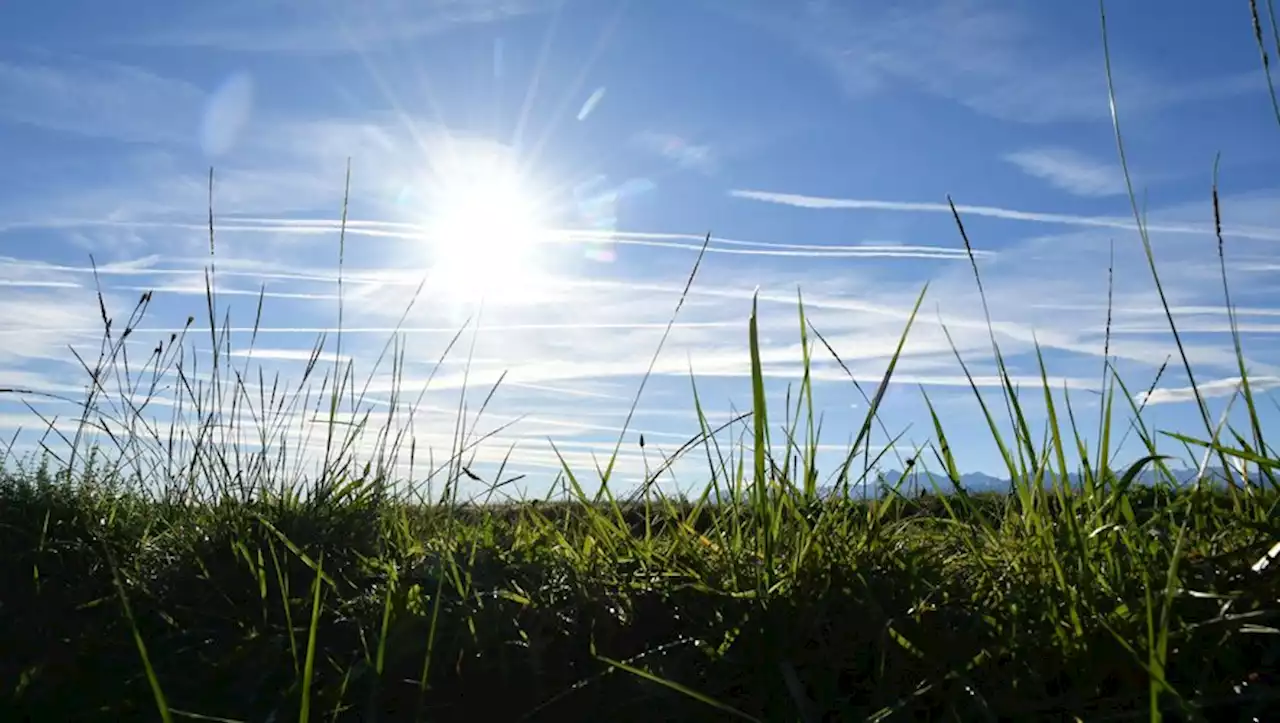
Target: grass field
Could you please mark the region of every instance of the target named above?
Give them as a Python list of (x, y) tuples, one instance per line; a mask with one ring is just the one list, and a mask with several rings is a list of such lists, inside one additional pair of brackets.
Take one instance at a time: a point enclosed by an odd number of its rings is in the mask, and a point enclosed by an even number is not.
[[(124, 341), (146, 316), (149, 293), (122, 325), (107, 322), (98, 357), (84, 359), (88, 393), (74, 402), (80, 434), (46, 436), (46, 456), (6, 460), (0, 490), (0, 713), (3, 720), (424, 721), (734, 720), (1265, 720), (1280, 708), (1280, 457), (1265, 439), (1237, 333), (1239, 424), (1211, 419), (1201, 399), (1205, 429), (1171, 436), (1147, 427), (1137, 391), (1107, 370), (1099, 426), (1085, 433), (1082, 416), (1043, 389), (1016, 391), (1011, 380), (994, 396), (973, 387), (1013, 481), (1008, 495), (972, 494), (961, 488), (943, 417), (927, 419), (935, 438), (911, 462), (943, 480), (925, 496), (885, 488), (869, 500), (840, 493), (869, 481), (880, 451), (868, 442), (898, 355), (868, 399), (866, 418), (832, 487), (815, 470), (818, 438), (807, 374), (784, 409), (766, 409), (754, 314), (750, 323), (754, 394), (749, 412), (726, 430), (702, 421), (680, 453), (706, 459), (709, 479), (700, 493), (673, 500), (653, 486), (621, 491), (608, 484), (611, 475), (563, 467), (555, 500), (489, 503), (508, 477), (477, 479), (461, 441), (442, 461), (431, 492), (395, 477), (398, 463), (424, 452), (373, 415), (339, 423), (338, 409), (361, 394), (349, 367), (313, 364), (288, 386), (255, 379), (229, 363), (230, 339), (212, 290), (204, 313), (213, 366), (196, 369), (184, 334), (165, 341), (146, 360), (129, 359)], [(328, 412), (323, 463), (306, 476), (297, 452), (280, 443), (283, 427), (315, 406)], [(1191, 484), (1175, 483), (1174, 461), (1156, 451), (1181, 440), (1199, 474)], [(1048, 407), (1048, 436), (1031, 431), (1019, 399), (1030, 393)], [(1113, 446), (1121, 433), (1137, 435), (1149, 454), (1115, 462)], [(806, 350), (825, 345), (799, 306), (798, 325)], [(1159, 289), (1156, 259), (1143, 232), (1152, 277)]]

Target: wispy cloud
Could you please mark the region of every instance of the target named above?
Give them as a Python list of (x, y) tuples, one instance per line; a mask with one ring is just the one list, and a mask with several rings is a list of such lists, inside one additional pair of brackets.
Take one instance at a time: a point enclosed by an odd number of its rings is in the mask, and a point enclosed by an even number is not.
[[(972, 0), (931, 0), (907, 5), (812, 2), (797, 6), (750, 0), (741, 3), (715, 2), (716, 7), (781, 35), (831, 72), (846, 92), (857, 97), (890, 90), (905, 84), (936, 96), (952, 100), (982, 114), (1023, 124), (1102, 120), (1108, 117), (1106, 82), (1099, 71), (1102, 51), (1094, 44), (1067, 46), (1048, 24), (1030, 22), (1026, 5)], [(1169, 78), (1122, 58), (1117, 59), (1117, 82), (1124, 94), (1126, 111), (1136, 113), (1193, 101), (1229, 97), (1260, 88), (1257, 73), (1243, 72), (1225, 77)], [(1094, 13), (1096, 8), (1081, 6), (1081, 12)]]
[(347, 364), (351, 362), (353, 357), (347, 354), (339, 355), (335, 353), (311, 350), (289, 349), (256, 348), (231, 351), (230, 356), (263, 360), (290, 361), (309, 361), (314, 360), (320, 362)]
[(140, 43), (214, 48), (226, 51), (323, 55), (347, 53), (353, 50), (376, 50), (378, 45), (432, 36), (462, 26), (492, 22), (555, 9), (557, 0), (428, 0), (411, 4), (394, 0), (370, 0), (356, 5), (328, 0), (316, 2), (293, 0), (267, 4), (242, 0), (185, 11), (180, 21), (171, 21), (164, 29), (142, 33), (136, 40)]
[(0, 286), (13, 287), (42, 288), (82, 288), (82, 284), (66, 281), (54, 281), (22, 280), (4, 279), (0, 281)]
[(1097, 197), (1126, 194), (1126, 186), (1122, 172), (1118, 164), (1102, 162), (1069, 148), (1050, 147), (1022, 150), (1004, 155), (1004, 159), (1029, 175), (1047, 182), (1054, 187), (1079, 196)]
[[(553, 439), (583, 469), (593, 469), (591, 455), (609, 452), (640, 376), (645, 372), (682, 284), (679, 279), (605, 266), (597, 278), (562, 278), (564, 293), (508, 310), (488, 310), (465, 334), (451, 361), (427, 383), (426, 373), (460, 325), (434, 304), (418, 305), (397, 328), (407, 303), (405, 285), (413, 271), (381, 266), (346, 270), (346, 290), (365, 285), (369, 293), (350, 297), (344, 322), (343, 360), (366, 370), (386, 338), (399, 331), (403, 353), (412, 363), (398, 382), (382, 375), (360, 388), (378, 399), (429, 387), (434, 412), (415, 415), (412, 426), (421, 451), (431, 445), (438, 455), (452, 445), (452, 406), (441, 395), (469, 389), (476, 399), (501, 380), (492, 416), (483, 429), (514, 420), (514, 426), (481, 447), (478, 462), (496, 466), (514, 443), (520, 471), (555, 470), (559, 462), (546, 443)], [(1102, 354), (1101, 335), (1049, 309), (1041, 315), (1024, 300), (1049, 297), (1065, 304), (1083, 304), (1098, 297), (1088, 285), (1070, 286), (1044, 276), (1045, 268), (1070, 274), (1064, 257), (1084, 266), (1105, 250), (1105, 237), (1087, 228), (1084, 236), (1052, 237), (979, 257), (989, 267), (996, 331), (1008, 355), (1015, 382), (1028, 390), (1042, 384), (1030, 355), (1035, 342), (1082, 358), (1058, 360), (1048, 382), (1054, 390), (1096, 391), (1096, 365), (1080, 363)], [(740, 400), (750, 368), (746, 347), (744, 314), (757, 290), (743, 286), (734, 267), (712, 265), (695, 287), (659, 361), (643, 404), (648, 408), (690, 409), (684, 394), (691, 372), (711, 413), (726, 412), (729, 400)], [(806, 271), (805, 304), (810, 319), (843, 358), (855, 378), (870, 388), (880, 380), (917, 288), (913, 281), (890, 281), (871, 269), (834, 263)], [(927, 385), (936, 397), (967, 392), (970, 382), (950, 357), (952, 345), (972, 362), (973, 385), (995, 388), (1002, 383), (983, 360), (990, 345), (965, 265), (939, 274), (900, 363), (895, 390)], [(794, 288), (785, 272), (767, 270), (759, 276), (761, 351), (772, 396), (801, 377)], [(311, 305), (307, 316), (280, 316), (269, 303), (254, 362), (296, 377), (310, 351), (284, 340), (336, 331), (333, 319), (318, 321)], [(117, 308), (150, 279), (172, 278), (166, 271), (198, 272), (208, 260), (193, 255), (110, 265), (100, 274)], [(845, 372), (820, 353), (810, 377), (832, 401), (857, 403)], [(632, 432), (675, 445), (697, 432), (696, 420), (640, 417)], [(43, 328), (59, 331), (58, 341), (93, 330), (92, 297), (86, 293), (79, 312), (35, 319)], [(1140, 340), (1114, 342), (1113, 354), (1147, 366), (1172, 350), (1169, 344)], [(337, 280), (336, 268), (323, 271), (296, 263), (282, 295), (307, 293), (295, 284)], [(218, 273), (271, 276), (276, 273), (270, 264), (249, 265), (228, 258)], [(252, 305), (241, 308), (231, 338), (245, 354)], [(180, 319), (172, 328), (158, 321), (138, 329), (139, 345), (182, 328)], [(89, 272), (80, 266), (45, 264), (37, 272), (78, 279)], [(1144, 310), (1150, 300), (1125, 286), (1118, 297), (1120, 308)], [(1213, 349), (1188, 343), (1197, 361), (1229, 370), (1229, 360), (1204, 355)], [(53, 290), (28, 299), (32, 308), (63, 308)], [(623, 468), (632, 478), (643, 474), (643, 459), (630, 447)], [(29, 331), (25, 311), (11, 332)], [(683, 254), (683, 250), (656, 246), (649, 253)], [(14, 265), (0, 268), (31, 275), (32, 268)], [(940, 319), (951, 329), (949, 340), (936, 324)], [(332, 360), (333, 348), (325, 347), (321, 359)], [(45, 381), (68, 387), (56, 374)], [(469, 370), (459, 367), (470, 355), (474, 361)], [(162, 226), (142, 233), (166, 234)], [(890, 256), (876, 263), (901, 263)]]
[(205, 94), (199, 87), (186, 81), (162, 76), (141, 68), (111, 62), (62, 59), (54, 63), (0, 61), (0, 119), (88, 136), (146, 143), (186, 143), (196, 140)]
[[(1198, 394), (1203, 399), (1226, 397), (1242, 392), (1242, 379), (1238, 377), (1200, 381), (1194, 388), (1190, 386), (1156, 388), (1149, 393), (1141, 392), (1135, 395), (1135, 401), (1149, 405), (1156, 405), (1189, 402), (1193, 402)], [(1280, 388), (1280, 377), (1259, 375), (1249, 377), (1250, 390), (1255, 393)]]
[[(706, 250), (710, 254), (777, 256), (800, 258), (826, 257), (835, 258), (926, 258), (964, 260), (967, 256), (962, 248), (943, 246), (869, 241), (855, 244), (825, 244), (735, 239), (712, 236)], [(420, 224), (351, 219), (344, 223), (337, 219), (272, 219), (231, 217), (218, 224), (218, 231), (224, 238), (245, 234), (270, 234), (278, 237), (332, 235), (341, 230), (348, 235), (428, 244), (441, 242), (431, 235), (429, 226)], [(539, 241), (548, 245), (583, 245), (610, 244), (697, 252), (702, 250), (705, 237), (694, 234), (639, 232), (620, 230), (549, 229)], [(174, 229), (207, 232), (207, 225), (169, 221), (65, 219), (56, 219), (44, 224), (33, 222), (12, 225), (28, 228), (42, 227), (67, 228)], [(198, 269), (166, 271), (157, 267), (125, 267), (117, 265), (98, 269), (101, 274), (201, 273)], [(294, 274), (280, 277), (304, 280), (305, 275)], [(326, 271), (319, 278), (330, 281), (331, 272)], [(415, 284), (419, 277), (412, 271), (408, 273)], [(978, 250), (976, 255), (985, 256), (992, 252)], [(359, 271), (349, 278), (359, 281)], [(90, 272), (90, 268), (82, 267), (79, 271)], [(254, 266), (262, 271), (259, 261)]]
[[(871, 199), (838, 198), (756, 190), (736, 189), (728, 192), (734, 197), (803, 208), (892, 211), (896, 212), (951, 213), (951, 207), (945, 203), (891, 201)], [(1119, 229), (1137, 231), (1137, 226), (1132, 220), (1118, 217), (1100, 217), (1071, 214), (1036, 212), (1000, 207), (956, 204), (956, 210), (963, 215), (968, 215), (1010, 220), (1086, 227)], [(1149, 232), (1209, 236), (1215, 232), (1211, 223), (1156, 223), (1144, 224)], [(1241, 226), (1228, 223), (1222, 226), (1223, 236), (1257, 240), (1280, 241), (1280, 229)]]
[(666, 158), (687, 169), (707, 173), (713, 172), (716, 167), (716, 159), (710, 145), (694, 143), (677, 134), (645, 130), (634, 135), (634, 142), (646, 150)]
[[(626, 376), (644, 372), (645, 349), (655, 344), (680, 283), (652, 279), (564, 278), (555, 283), (564, 293), (529, 302), (513, 316), (486, 318), (481, 326), (486, 335), (501, 334), (501, 347), (477, 348), (484, 355), (499, 358), (508, 355), (513, 344), (530, 343), (544, 350), (526, 354), (512, 380), (533, 384), (562, 379)], [(1093, 356), (1101, 353), (1101, 314), (1091, 326), (1067, 325), (1051, 308), (1013, 300), (1050, 297), (1060, 304), (1083, 303), (1098, 297), (1091, 287), (1069, 278), (1044, 278), (1044, 270), (1083, 267), (1090, 258), (1105, 267), (1106, 236), (1042, 237), (996, 255), (979, 254), (988, 260), (989, 291), (1002, 311), (993, 322), (998, 335), (1025, 351), (1038, 339), (1046, 347)], [(849, 276), (849, 270), (832, 268), (825, 274), (810, 272), (806, 278), (806, 306), (813, 320), (831, 324), (823, 332), (851, 359), (884, 359), (891, 353), (916, 287), (878, 284)], [(692, 309), (675, 327), (677, 348), (696, 352), (696, 364), (708, 374), (739, 376), (747, 372), (741, 356), (740, 319), (733, 309), (756, 298), (784, 308), (795, 304), (794, 293), (719, 285), (712, 276), (691, 289)], [(457, 331), (459, 319), (429, 313), (412, 315), (400, 328), (391, 323), (401, 313), (408, 288), (422, 282), (422, 274), (411, 269), (346, 268), (343, 280), (352, 296), (347, 318), (349, 334), (433, 334), (444, 337)], [(930, 297), (952, 310), (944, 316), (962, 350), (975, 351), (986, 345), (984, 320), (972, 313), (956, 313), (955, 309), (974, 309), (969, 271), (962, 265), (936, 279)], [(335, 283), (337, 272), (289, 265), (238, 263), (234, 258), (221, 261), (220, 274), (229, 278)], [(187, 274), (193, 284), (165, 288), (194, 295), (204, 293), (198, 280), (204, 261), (195, 256), (184, 269), (172, 259), (163, 267), (143, 263), (101, 267), (100, 277)], [(1121, 335), (1159, 329), (1150, 324), (1149, 298), (1121, 287), (1117, 305), (1139, 316), (1116, 315), (1114, 331)], [(224, 239), (243, 230), (275, 225), (284, 234), (331, 228), (332, 220), (262, 223), (268, 220), (240, 218), (219, 232)], [(588, 349), (600, 346), (604, 337), (613, 336), (608, 355), (584, 365), (537, 365), (537, 359), (559, 357), (561, 348)], [(907, 350), (911, 357), (948, 351), (948, 344), (939, 334), (924, 331), (934, 320), (923, 318)], [(1167, 346), (1136, 338), (1118, 345), (1113, 352), (1136, 361), (1158, 360)], [(1189, 353), (1200, 363), (1229, 364), (1231, 355), (1211, 347), (1193, 347)], [(799, 351), (786, 345), (765, 353), (771, 364), (797, 360)], [(278, 290), (280, 298), (334, 298), (331, 291)], [(322, 333), (328, 326), (298, 324), (270, 329), (275, 333)], [(804, 258), (806, 250), (822, 244), (779, 244), (775, 251)], [(891, 210), (944, 211), (944, 204), (890, 204)], [(659, 366), (661, 373), (681, 375), (689, 370), (678, 354), (672, 366)], [(612, 354), (633, 348), (635, 364), (616, 365)], [(370, 223), (369, 230), (413, 234), (390, 223)], [(963, 258), (961, 249), (923, 249), (944, 258)], [(44, 269), (88, 275), (92, 268), (61, 266)], [(791, 320), (779, 318), (775, 325), (789, 339)], [(939, 383), (943, 378), (936, 374), (916, 377), (920, 383)], [(1037, 216), (1000, 208), (1001, 217)], [(855, 257), (861, 246), (834, 248)], [(1152, 229), (1180, 228), (1159, 222), (1159, 213)], [(133, 281), (121, 290), (146, 288)], [(642, 240), (662, 234), (637, 234)], [(1184, 283), (1188, 290), (1205, 284)], [(647, 246), (655, 251), (675, 247)], [(560, 305), (572, 298), (572, 308)]]
[[(360, 180), (357, 209), (383, 216), (403, 206), (399, 195), (420, 176), (428, 148), (423, 148), (398, 121), (384, 117), (359, 120), (332, 119), (310, 122), (258, 112), (249, 124), (241, 128), (229, 155), (218, 159), (215, 180), (215, 214), (271, 215), (330, 212), (342, 208), (345, 166), (349, 155)], [(123, 149), (105, 169), (90, 159), (64, 158), (64, 172), (77, 174), (81, 181), (33, 194), (25, 188), (0, 197), (0, 231), (28, 229), (143, 229), (165, 223), (185, 222), (188, 233), (170, 236), (191, 244), (167, 246), (170, 254), (197, 250), (202, 235), (207, 248), (208, 157), (214, 151), (228, 149), (230, 127), (244, 108), (214, 109), (207, 115), (201, 105), (182, 123), (171, 126), (167, 139), (186, 143), (184, 149), (135, 152)], [(164, 99), (145, 98), (137, 104), (138, 123), (158, 125), (170, 109), (144, 116)], [(94, 126), (98, 116), (67, 110), (68, 122)], [(92, 87), (76, 80), (66, 91), (72, 96)], [(99, 233), (86, 244), (101, 249), (106, 240)], [(412, 127), (424, 135), (435, 126), (419, 122)], [(137, 137), (154, 137), (148, 132), (138, 132)], [(131, 98), (121, 95), (122, 108)], [(417, 157), (404, 149), (418, 149)]]
[[(88, 289), (69, 291), (65, 288), (46, 286), (5, 291), (4, 313), (0, 319), (0, 335), (9, 339), (9, 343), (0, 344), (0, 361), (27, 360), (46, 360), (56, 356), (71, 359), (67, 349), (72, 342), (82, 342), (101, 330), (99, 306), (93, 293)], [(124, 304), (119, 294), (105, 292), (104, 301), (110, 308)]]

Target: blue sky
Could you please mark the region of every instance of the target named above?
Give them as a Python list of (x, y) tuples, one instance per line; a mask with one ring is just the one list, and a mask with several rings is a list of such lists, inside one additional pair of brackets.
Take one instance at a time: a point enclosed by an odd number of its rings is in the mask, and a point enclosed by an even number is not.
[[(508, 453), (527, 494), (545, 492), (557, 465), (549, 438), (581, 473), (610, 451), (707, 231), (713, 243), (635, 413), (618, 472), (631, 481), (696, 432), (689, 370), (713, 423), (750, 407), (747, 319), (758, 288), (762, 354), (776, 416), (801, 367), (795, 289), (803, 289), (809, 318), (870, 393), (883, 372), (918, 292), (931, 284), (885, 403), (873, 446), (900, 432), (899, 453), (933, 437), (921, 392), (937, 406), (964, 469), (999, 473), (1001, 463), (949, 344), (953, 341), (993, 403), (999, 393), (982, 306), (945, 198), (959, 203), (978, 258), (998, 338), (1039, 435), (1045, 418), (1033, 343), (1042, 345), (1055, 395), (1067, 387), (1085, 429), (1096, 427), (1111, 246), (1116, 260), (1112, 352), (1130, 388), (1144, 390), (1174, 349), (1134, 227), (1110, 124), (1097, 6), (1091, 3), (931, 0), (906, 5), (770, 0), (451, 0), (336, 2), (133, 3), (131, 12), (86, 0), (8, 8), (0, 41), (0, 385), (80, 397), (88, 379), (68, 347), (96, 359), (100, 324), (90, 254), (117, 333), (141, 291), (155, 290), (150, 310), (128, 346), (134, 366), (191, 315), (205, 328), (204, 270), (208, 263), (207, 173), (214, 166), (218, 315), (230, 314), (235, 367), (297, 380), (320, 331), (338, 326), (338, 225), (347, 158), (353, 170), (343, 263), (341, 360), (351, 359), (366, 405), (441, 456), (450, 447), (464, 382), (469, 421), (500, 374), (506, 378), (473, 431), (502, 430), (475, 451), (475, 469), (488, 470)], [(1148, 214), (1157, 261), (1189, 355), (1215, 415), (1229, 400), (1237, 373), (1224, 311), (1209, 190), (1218, 153), (1228, 267), (1251, 373), (1262, 390), (1280, 381), (1277, 352), (1280, 207), (1273, 177), (1280, 144), (1245, 3), (1115, 1), (1108, 8), (1116, 87), (1134, 182)], [(842, 370), (818, 347), (813, 373), (828, 470), (867, 407)], [(30, 450), (42, 424), (26, 404), (70, 430), (75, 407), (31, 395), (0, 401), (0, 433)], [(1163, 429), (1204, 431), (1175, 356), (1147, 410), (1147, 422)], [(391, 365), (372, 366), (402, 318), (402, 404), (395, 415)], [(208, 332), (186, 338), (193, 380), (209, 373)], [(677, 465), (677, 487), (706, 480), (705, 456)], [(310, 413), (297, 410), (271, 443), (305, 434)], [(261, 331), (246, 357), (259, 289), (266, 288)], [(468, 331), (425, 386), (453, 333), (470, 319)], [(143, 413), (165, 423), (176, 411), (162, 399)], [(103, 409), (128, 409), (112, 386)], [(372, 435), (357, 450), (373, 455)]]

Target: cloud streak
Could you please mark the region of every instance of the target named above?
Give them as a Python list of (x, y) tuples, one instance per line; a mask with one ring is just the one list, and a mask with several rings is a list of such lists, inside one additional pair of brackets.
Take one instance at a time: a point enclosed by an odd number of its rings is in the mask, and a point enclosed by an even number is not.
[[(1162, 387), (1154, 389), (1150, 393), (1142, 392), (1135, 395), (1135, 401), (1149, 405), (1157, 405), (1194, 402), (1198, 391), (1200, 397), (1205, 399), (1227, 397), (1242, 392), (1242, 379), (1238, 377), (1215, 379), (1198, 383), (1194, 388), (1190, 386), (1180, 387)], [(1249, 377), (1250, 390), (1255, 393), (1280, 388), (1280, 377), (1260, 375)]]
[(709, 145), (693, 143), (676, 134), (653, 131), (642, 131), (634, 136), (634, 142), (642, 148), (674, 162), (683, 168), (704, 173), (713, 173), (717, 165), (715, 155)]
[[(848, 210), (871, 210), (914, 213), (951, 213), (951, 207), (944, 203), (891, 201), (871, 199), (838, 198), (748, 189), (734, 189), (729, 192), (733, 197), (800, 208)], [(956, 209), (962, 216), (967, 215), (1009, 220), (1097, 228), (1106, 228), (1137, 231), (1137, 225), (1132, 221), (1121, 218), (1087, 216), (1071, 214), (1036, 212), (989, 206), (957, 204)], [(1223, 236), (1255, 240), (1280, 241), (1280, 229), (1261, 228), (1223, 224)], [(1144, 225), (1149, 232), (1202, 235), (1212, 235), (1214, 231), (1212, 224), (1169, 224), (1153, 223)]]
[(117, 63), (81, 60), (62, 60), (55, 64), (25, 63), (0, 61), (0, 119), (60, 131), (98, 138), (108, 138), (137, 143), (188, 143), (196, 139), (205, 95), (196, 85), (177, 79), (163, 77), (145, 69)]
[(1023, 150), (1006, 154), (1004, 159), (1029, 175), (1042, 180), (1059, 189), (1075, 195), (1089, 197), (1102, 197), (1125, 194), (1127, 189), (1122, 172), (1118, 165), (1100, 162), (1074, 150), (1064, 148), (1051, 147)]
[[(750, 256), (833, 257), (931, 258), (961, 260), (968, 258), (962, 248), (914, 244), (865, 243), (861, 244), (805, 244), (744, 240), (712, 236), (707, 253)], [(231, 218), (217, 225), (219, 235), (250, 233), (268, 233), (283, 236), (331, 235), (343, 231), (346, 235), (429, 243), (443, 241), (431, 236), (429, 226), (353, 219), (343, 224), (339, 221), (322, 219), (303, 221)], [(701, 251), (704, 237), (692, 234), (628, 232), (623, 230), (597, 231), (585, 229), (553, 229), (545, 232), (538, 242), (549, 245), (576, 244), (580, 245), (603, 244), (673, 249), (691, 252)], [(10, 224), (9, 229), (53, 226), (59, 228), (94, 227), (172, 229), (207, 232), (207, 227), (199, 224), (157, 221), (118, 221), (64, 218), (48, 223)], [(126, 274), (144, 270), (113, 267), (99, 273)], [(164, 273), (155, 268), (144, 273)], [(73, 270), (72, 267), (57, 267), (58, 270)], [(978, 251), (978, 255), (989, 255), (989, 251)]]
[(324, 0), (313, 2), (294, 0), (266, 4), (243, 0), (232, 0), (211, 8), (189, 11), (163, 29), (140, 34), (133, 40), (142, 45), (195, 47), (237, 52), (315, 55), (329, 55), (372, 50), (382, 44), (403, 42), (433, 36), (468, 25), (484, 24), (551, 10), (557, 5), (554, 0), (434, 0), (417, 3), (405, 3), (394, 0), (366, 0), (356, 9), (347, 3)]
[[(827, 70), (845, 92), (857, 99), (907, 86), (960, 104), (977, 113), (1010, 122), (1036, 124), (1106, 120), (1109, 114), (1105, 79), (1099, 74), (1100, 48), (1067, 45), (1046, 26), (1029, 20), (1026, 5), (976, 0), (925, 0), (907, 5), (812, 2), (796, 8), (759, 0), (738, 2), (711, 2), (719, 10), (771, 32), (793, 44), (806, 56)], [(1116, 59), (1115, 73), (1128, 113), (1142, 113), (1189, 102), (1226, 98), (1261, 89), (1258, 73), (1244, 72), (1217, 77), (1173, 78), (1159, 75), (1122, 57)]]

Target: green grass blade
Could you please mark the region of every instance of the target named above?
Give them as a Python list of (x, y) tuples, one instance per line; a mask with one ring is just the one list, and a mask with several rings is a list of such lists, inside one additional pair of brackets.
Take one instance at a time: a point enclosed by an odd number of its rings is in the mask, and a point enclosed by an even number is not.
[(103, 542), (103, 551), (111, 570), (113, 585), (130, 627), (133, 640), (144, 669), (158, 715), (163, 723), (169, 723), (173, 720), (171, 711), (153, 665), (147, 647), (139, 629), (112, 553)]
[(606, 664), (643, 679), (682, 694), (718, 710), (741, 719), (757, 723), (761, 723), (759, 719), (733, 707), (715, 700), (684, 685), (655, 675), (645, 670), (602, 656), (596, 655), (597, 659)]

